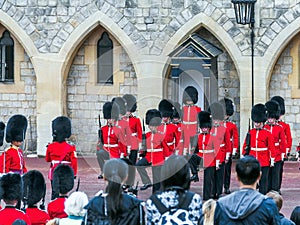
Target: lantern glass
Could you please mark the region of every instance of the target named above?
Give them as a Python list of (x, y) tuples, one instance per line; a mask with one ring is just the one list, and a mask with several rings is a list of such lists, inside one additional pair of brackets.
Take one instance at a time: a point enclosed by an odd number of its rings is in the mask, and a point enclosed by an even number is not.
[(234, 5), (234, 7), (236, 18), (236, 20), (238, 24), (244, 24), (242, 25), (249, 24), (254, 24), (254, 5), (256, 1), (257, 0), (233, 0), (231, 1)]

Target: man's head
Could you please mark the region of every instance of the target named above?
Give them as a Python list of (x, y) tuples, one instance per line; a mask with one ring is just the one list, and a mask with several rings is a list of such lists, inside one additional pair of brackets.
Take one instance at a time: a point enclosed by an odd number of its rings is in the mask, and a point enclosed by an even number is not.
[(258, 160), (252, 156), (246, 156), (243, 158), (239, 159), (236, 165), (236, 170), (238, 179), (242, 184), (247, 185), (252, 185), (260, 178), (260, 174), (261, 168)]

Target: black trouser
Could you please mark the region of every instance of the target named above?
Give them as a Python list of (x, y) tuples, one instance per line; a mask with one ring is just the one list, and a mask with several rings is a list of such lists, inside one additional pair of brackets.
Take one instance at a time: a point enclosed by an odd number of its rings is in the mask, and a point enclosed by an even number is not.
[(110, 157), (109, 152), (106, 151), (102, 149), (99, 150), (97, 150), (96, 153), (98, 163), (101, 170), (100, 174), (101, 173), (102, 175), (103, 171), (103, 167), (106, 159), (107, 161)]
[(217, 199), (222, 193), (223, 191), (224, 178), (225, 168), (225, 163), (223, 163), (219, 165), (219, 169), (216, 169), (216, 176), (215, 189)]
[(211, 167), (204, 168), (203, 188), (203, 200), (207, 200), (211, 198), (214, 198), (216, 194), (215, 189), (215, 184), (216, 168), (213, 166)]
[(280, 177), (281, 161), (274, 163), (274, 167), (270, 167), (269, 171), (268, 182), (268, 191), (273, 190), (278, 192), (280, 188)]
[(259, 192), (265, 195), (268, 191), (268, 182), (269, 170), (269, 166), (264, 166), (266, 167), (261, 167), (261, 172), (262, 172), (260, 181), (259, 182)]
[(232, 161), (232, 157), (231, 155), (227, 163), (225, 163), (225, 167), (224, 180), (224, 188), (225, 190), (230, 188), (231, 173)]
[(281, 161), (280, 170), (279, 184), (279, 189), (281, 189), (282, 180), (283, 174), (284, 161)]
[(129, 155), (129, 159), (132, 163), (132, 165), (129, 165), (128, 177), (126, 183), (128, 185), (133, 186), (135, 181), (135, 176), (136, 172), (135, 167), (136, 162), (138, 153), (138, 150), (131, 150)]
[(197, 154), (193, 154), (190, 158), (189, 161), (191, 172), (193, 175), (197, 175), (199, 170), (199, 168), (201, 161), (202, 158), (198, 155)]

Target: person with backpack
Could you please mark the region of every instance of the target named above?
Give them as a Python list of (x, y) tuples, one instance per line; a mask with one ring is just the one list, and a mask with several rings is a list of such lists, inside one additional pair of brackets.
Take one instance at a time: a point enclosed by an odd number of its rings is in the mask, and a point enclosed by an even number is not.
[(82, 224), (87, 225), (112, 225), (145, 225), (145, 214), (143, 208), (143, 202), (136, 198), (123, 192), (122, 187), (122, 183), (125, 182), (128, 175), (128, 165), (121, 159), (114, 158), (109, 160), (105, 162), (103, 169), (104, 180), (108, 183), (107, 184), (105, 191), (101, 191), (92, 199), (89, 202), (85, 208), (87, 211)]
[(190, 174), (188, 161), (183, 156), (177, 155), (171, 155), (165, 162), (161, 171), (161, 192), (157, 192), (150, 197), (146, 202), (147, 216), (147, 225), (158, 224), (187, 224), (198, 224), (203, 221), (202, 202), (200, 195), (189, 191), (190, 185)]

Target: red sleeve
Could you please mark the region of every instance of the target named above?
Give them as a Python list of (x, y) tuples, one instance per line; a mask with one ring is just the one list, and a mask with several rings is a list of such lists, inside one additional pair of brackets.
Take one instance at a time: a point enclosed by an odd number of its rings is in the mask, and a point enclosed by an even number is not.
[(282, 153), (286, 153), (286, 148), (287, 148), (285, 136), (284, 131), (282, 128), (281, 131), (279, 135), (280, 135), (279, 139), (280, 141), (279, 145), (280, 144), (279, 148), (280, 146), (280, 152)]
[(276, 156), (276, 152), (274, 138), (270, 132), (268, 132), (268, 134), (266, 135), (268, 135), (267, 139), (268, 143), (266, 144), (268, 144), (268, 148), (270, 153), (270, 157), (273, 158), (277, 157)]
[(171, 156), (170, 155), (170, 151), (171, 153), (169, 146), (168, 146), (166, 141), (164, 138), (162, 141), (163, 152), (164, 158)]
[(292, 144), (292, 138), (291, 134), (290, 125), (286, 123), (285, 128), (286, 126), (285, 130), (286, 140), (286, 148), (288, 148), (288, 152), (292, 151), (291, 150)]
[(52, 147), (48, 146), (51, 144), (48, 144), (46, 151), (45, 161), (47, 162), (51, 162), (50, 149)]
[(77, 174), (78, 167), (76, 148), (77, 147), (73, 146), (72, 147), (70, 158), (71, 162), (71, 167), (73, 168), (74, 172), (74, 176), (78, 175)]
[(225, 134), (224, 140), (225, 142), (225, 146), (226, 150), (225, 148), (226, 153), (231, 153), (232, 148), (232, 144), (230, 140), (230, 133), (228, 129), (226, 129)]
[(233, 135), (232, 133), (233, 139), (233, 148), (236, 148), (237, 150), (239, 143), (238, 130), (236, 124), (233, 124)]
[[(22, 161), (23, 165), (23, 174), (27, 172), (28, 171), (26, 165), (25, 159), (23, 155), (23, 163)], [(23, 153), (22, 152), (22, 154), (23, 154)]]
[(11, 155), (9, 150), (8, 149), (5, 153), (4, 158), (5, 156), (5, 171), (6, 173), (10, 171), (9, 170), (13, 156)]
[(180, 141), (180, 133), (178, 127), (174, 125), (175, 129), (175, 147), (176, 149)]
[(139, 118), (137, 118), (136, 121), (136, 129), (137, 135), (139, 142), (139, 144), (142, 140), (142, 129), (141, 122)]

